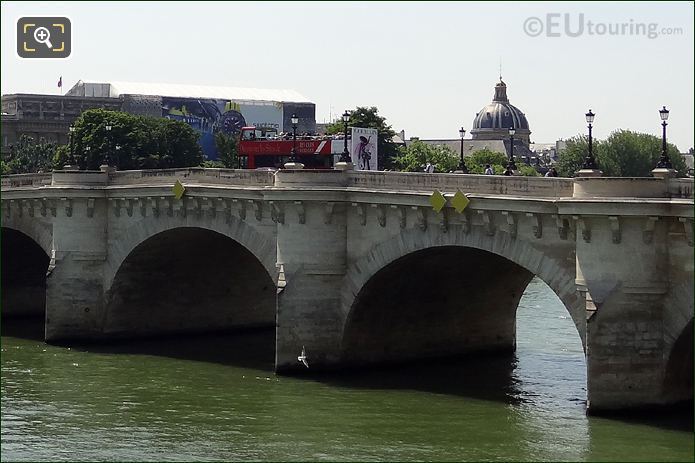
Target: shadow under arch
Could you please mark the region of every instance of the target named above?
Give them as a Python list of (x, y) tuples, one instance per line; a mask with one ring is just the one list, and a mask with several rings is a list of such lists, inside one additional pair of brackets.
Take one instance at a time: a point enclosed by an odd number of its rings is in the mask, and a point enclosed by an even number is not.
[[(341, 297), (345, 318), (342, 345), (341, 349), (348, 364), (357, 361), (350, 352), (354, 344), (349, 337), (355, 330), (355, 309), (368, 298), (362, 291), (369, 290), (370, 282), (383, 271), (387, 271), (394, 278), (402, 278), (416, 271), (424, 279), (454, 294), (462, 279), (475, 278), (476, 284), (472, 286), (476, 291), (484, 286), (484, 292), (492, 301), (496, 299), (505, 300), (505, 320), (500, 326), (511, 327), (512, 333), (502, 331), (500, 340), (488, 344), (494, 349), (513, 349), (513, 320), (518, 301), (526, 286), (534, 275), (546, 283), (558, 297), (571, 317), (585, 349), (586, 329), (585, 307), (576, 289), (574, 265), (568, 265), (569, 250), (566, 256), (559, 254), (552, 256), (546, 254), (519, 237), (515, 238), (500, 230), (493, 236), (486, 235), (481, 227), (472, 227), (469, 233), (464, 233), (459, 226), (444, 234), (439, 231), (412, 229), (403, 232), (399, 235), (372, 248), (368, 253), (349, 267)], [(498, 270), (499, 278), (484, 278), (466, 260), (466, 253), (481, 265), (490, 264), (490, 272)], [(450, 250), (459, 249), (453, 252), (462, 259), (460, 269), (450, 263), (447, 272), (437, 268)], [(442, 346), (435, 348), (425, 345), (426, 339), (422, 339), (421, 346), (432, 355), (445, 353), (446, 349)], [(465, 351), (489, 341), (470, 339), (468, 347), (459, 346), (458, 351)], [(419, 298), (441, 300), (443, 296), (436, 295), (437, 291), (430, 291)], [(434, 254), (434, 262), (418, 261), (416, 256), (427, 256), (426, 251)], [(452, 299), (450, 314), (461, 313), (456, 301)], [(406, 288), (416, 285), (423, 286), (421, 281), (411, 279)], [(389, 298), (382, 298), (391, 304), (399, 299), (395, 293)], [(404, 272), (392, 271), (400, 267), (405, 268)], [(466, 277), (461, 273), (472, 268)], [(366, 362), (378, 361), (375, 357)], [(462, 255), (460, 249), (468, 249)], [(452, 274), (463, 278), (452, 278)]]
[(227, 236), (205, 228), (191, 227), (177, 227), (160, 232), (139, 243), (122, 262), (105, 296), (103, 331), (105, 338), (142, 337), (224, 331), (275, 326), (276, 286), (263, 263), (243, 245)]
[(21, 231), (8, 227), (3, 226), (1, 231), (2, 249), (2, 319), (22, 317), (41, 317), (45, 316), (46, 294), (46, 281), (50, 258), (43, 246), (32, 237)]
[(693, 319), (691, 318), (682, 331), (680, 335), (676, 340), (669, 354), (664, 377), (664, 394), (667, 399), (672, 402), (689, 404), (688, 409), (692, 411), (693, 397), (693, 363), (694, 359), (693, 354)]
[(278, 272), (276, 265), (276, 243), (246, 223), (232, 216), (227, 223), (223, 217), (218, 215), (215, 219), (199, 220), (186, 219), (183, 223), (179, 217), (160, 216), (156, 218), (150, 217), (146, 220), (135, 222), (118, 234), (118, 238), (108, 245), (108, 259), (105, 266), (104, 283), (106, 288), (110, 287), (122, 264), (135, 248), (150, 238), (167, 231), (182, 228), (192, 228), (211, 231), (229, 238), (243, 246), (247, 250), (263, 265), (267, 273), (276, 281)]
[(342, 345), (342, 361), (349, 365), (401, 362), (417, 359), (454, 356), (475, 352), (514, 352), (516, 344), (516, 310), (521, 296), (534, 275), (527, 270), (504, 258), (478, 249), (452, 246), (442, 246), (417, 251), (394, 260), (370, 278), (356, 297), (345, 327)]

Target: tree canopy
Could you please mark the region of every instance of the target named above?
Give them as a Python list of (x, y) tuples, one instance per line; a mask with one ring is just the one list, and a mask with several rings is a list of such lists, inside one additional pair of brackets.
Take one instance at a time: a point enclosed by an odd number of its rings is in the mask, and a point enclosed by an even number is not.
[[(199, 134), (186, 123), (167, 119), (132, 115), (127, 113), (97, 109), (84, 111), (75, 122), (71, 149), (72, 155), (68, 162), (77, 164), (81, 169), (96, 169), (105, 162), (121, 170), (188, 167), (200, 165), (203, 160), (203, 154), (198, 142)], [(111, 126), (111, 130), (106, 129), (107, 125)]]
[[(350, 115), (349, 126), (365, 128), (374, 128), (378, 130), (378, 165), (380, 169), (390, 169), (394, 168), (394, 161), (399, 152), (397, 145), (391, 141), (395, 134), (391, 126), (386, 123), (386, 119), (378, 114), (378, 109), (375, 107), (359, 107), (348, 112)], [(344, 133), (344, 123), (340, 119), (330, 124), (327, 128), (327, 134), (340, 134)]]
[(434, 165), (436, 172), (448, 172), (457, 170), (459, 162), (459, 156), (447, 146), (443, 145), (430, 145), (418, 140), (414, 140), (409, 143), (407, 147), (400, 147), (398, 155), (394, 159), (394, 163), (396, 168), (401, 171), (412, 172), (422, 172), (427, 163)]
[(205, 161), (204, 166), (207, 167), (238, 168), (238, 135), (227, 135), (222, 132), (217, 132), (214, 137), (218, 158), (216, 161)]
[(43, 139), (36, 141), (32, 138), (23, 134), (18, 141), (10, 147), (9, 153), (6, 155), (1, 164), (2, 174), (9, 174), (32, 173), (52, 170), (58, 144), (47, 142)]
[[(625, 130), (617, 130), (610, 134), (606, 140), (592, 140), (594, 156), (598, 165), (604, 176), (613, 177), (649, 177), (661, 157), (662, 140), (657, 136)], [(567, 177), (574, 177), (581, 168), (588, 153), (588, 137), (580, 135), (567, 140), (565, 148), (558, 155), (557, 169), (560, 176)], [(675, 145), (667, 144), (668, 153), (674, 169), (678, 171), (678, 176), (684, 176), (687, 169), (683, 158)]]
[(470, 173), (475, 174), (484, 174), (485, 166), (489, 164), (493, 169), (496, 174), (501, 174), (505, 171), (508, 160), (508, 158), (504, 153), (494, 152), (486, 148), (479, 150), (475, 151), (465, 158), (466, 165)]

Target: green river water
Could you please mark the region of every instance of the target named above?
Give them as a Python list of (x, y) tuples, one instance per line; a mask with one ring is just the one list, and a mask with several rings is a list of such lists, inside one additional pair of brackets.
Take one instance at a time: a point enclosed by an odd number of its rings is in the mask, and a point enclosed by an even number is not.
[(692, 413), (627, 420), (586, 416), (586, 368), (579, 338), (566, 310), (548, 287), (535, 278), (527, 289), (518, 309), (518, 348), (515, 356), (473, 358), (319, 377), (289, 377), (273, 375), (273, 332), (262, 332), (170, 339), (154, 339), (107, 346), (66, 348), (47, 345), (41, 341), (41, 320), (3, 322), (1, 383), (2, 461), (35, 460), (189, 460), (371, 460), (489, 460), (694, 461)]

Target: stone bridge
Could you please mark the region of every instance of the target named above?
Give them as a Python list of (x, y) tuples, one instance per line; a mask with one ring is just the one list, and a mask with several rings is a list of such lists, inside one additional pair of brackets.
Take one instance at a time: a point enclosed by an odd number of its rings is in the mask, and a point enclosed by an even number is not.
[[(486, 351), (514, 350), (517, 304), (532, 276), (541, 278), (561, 300), (575, 324), (586, 351), (589, 405), (594, 410), (652, 406), (692, 399), (693, 331), (693, 179), (629, 178), (542, 178), (382, 172), (283, 170), (276, 172), (193, 169), (109, 172), (60, 170), (49, 174), (14, 175), (2, 178), (2, 216), (3, 316), (45, 312), (45, 340), (58, 343), (266, 326), (276, 327), (276, 371), (298, 370), (297, 356), (305, 346), (312, 371)], [(448, 203), (437, 213), (429, 202), (434, 190), (443, 193)], [(455, 209), (451, 198), (459, 190), (471, 201), (461, 213)], [(172, 189), (178, 180), (186, 189), (179, 199)]]

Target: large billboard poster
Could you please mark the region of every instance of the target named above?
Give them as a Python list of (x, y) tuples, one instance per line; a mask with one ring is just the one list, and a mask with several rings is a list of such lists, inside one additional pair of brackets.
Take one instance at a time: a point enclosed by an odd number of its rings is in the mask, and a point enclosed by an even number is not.
[(162, 97), (162, 116), (171, 119), (185, 122), (201, 133), (199, 143), (207, 159), (216, 160), (217, 155), (214, 137), (216, 133), (221, 132), (227, 135), (238, 133), (243, 126), (253, 125), (257, 127), (272, 127), (282, 132), (283, 113), (282, 103), (266, 102), (234, 102), (229, 100), (169, 97)]
[(378, 133), (377, 129), (367, 128), (351, 127), (351, 157), (356, 170), (367, 170), (378, 171), (377, 152)]

